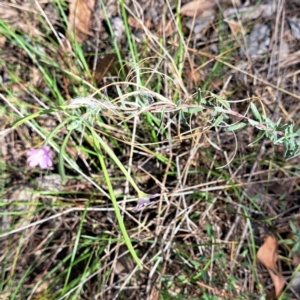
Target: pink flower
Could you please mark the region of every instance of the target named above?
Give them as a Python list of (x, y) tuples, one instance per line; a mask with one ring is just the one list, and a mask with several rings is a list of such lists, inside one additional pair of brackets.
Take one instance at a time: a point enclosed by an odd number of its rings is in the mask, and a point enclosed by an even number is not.
[(40, 149), (32, 149), (28, 151), (27, 150), (28, 162), (30, 167), (35, 167), (38, 165), (39, 165), (41, 169), (46, 169), (52, 167), (52, 161), (51, 159), (52, 155), (50, 151), (50, 147), (48, 146), (41, 146)]
[(144, 205), (148, 205), (150, 203), (150, 199), (152, 199), (160, 195), (161, 194), (156, 194), (147, 196), (145, 194), (146, 198), (140, 197), (137, 205), (134, 209), (135, 210), (136, 210), (144, 206)]

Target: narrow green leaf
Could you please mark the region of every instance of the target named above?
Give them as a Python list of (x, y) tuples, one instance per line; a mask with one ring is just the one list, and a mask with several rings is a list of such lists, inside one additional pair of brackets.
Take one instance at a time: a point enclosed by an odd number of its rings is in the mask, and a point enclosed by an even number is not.
[(284, 152), (283, 156), (286, 157), (287, 154), (289, 149), (288, 141), (285, 139), (283, 141), (284, 148)]
[(274, 129), (275, 124), (272, 122), (273, 121), (268, 118), (266, 118), (266, 124), (268, 128), (270, 128)]
[(165, 115), (165, 108), (163, 108), (161, 112), (161, 116), (159, 126), (159, 132), (163, 124), (163, 122)]
[(276, 127), (279, 127), (281, 122), (282, 118), (280, 117), (276, 124)]
[(229, 109), (230, 109), (230, 103), (224, 99), (220, 96), (211, 92), (211, 96), (216, 98), (222, 105)]
[(204, 109), (201, 107), (193, 107), (191, 108), (184, 108), (181, 110), (185, 113), (193, 114), (194, 113), (202, 111)]
[(186, 119), (183, 111), (179, 111), (179, 117), (180, 121), (181, 121), (186, 125), (188, 125), (188, 123)]
[(47, 137), (45, 141), (45, 145), (46, 144), (50, 141), (52, 140), (52, 139), (57, 133), (60, 129), (64, 127), (67, 123), (71, 123), (73, 119), (74, 120), (76, 119), (74, 118), (70, 117), (72, 118), (68, 118), (61, 123), (53, 129)]
[(300, 149), (298, 149), (298, 150), (291, 154), (287, 157), (287, 160), (291, 159), (299, 155), (300, 155)]
[[(126, 244), (130, 253), (140, 269), (143, 269), (142, 263), (140, 261), (132, 245), (130, 237), (129, 237), (125, 227), (119, 207), (116, 199), (110, 178), (105, 164), (104, 157), (101, 150), (100, 144), (104, 149), (112, 158), (119, 166), (118, 161), (121, 165), (121, 163), (109, 147), (101, 138), (101, 137), (96, 134), (92, 127), (89, 127), (90, 132), (91, 132), (96, 150), (104, 176), (112, 202), (118, 222)], [(122, 165), (121, 169), (125, 175), (127, 175), (130, 182), (133, 180), (127, 172), (124, 166)], [(140, 199), (141, 191), (138, 195)], [(138, 189), (136, 185), (134, 182), (134, 186)], [(141, 195), (144, 196), (145, 194)]]
[(42, 111), (41, 111), (34, 113), (24, 117), (20, 119), (19, 119), (13, 123), (12, 124), (11, 126), (14, 127), (16, 127), (24, 123), (25, 122), (33, 119), (44, 114), (46, 112)]
[(201, 106), (201, 104), (206, 104), (204, 103), (203, 102), (204, 99), (202, 97), (202, 93), (200, 88), (199, 87), (197, 92), (198, 94), (198, 102)]
[(293, 131), (294, 127), (294, 123), (292, 123), (291, 125), (290, 123), (289, 132), (291, 134), (293, 134), (294, 130)]
[(224, 108), (219, 106), (215, 106), (214, 109), (216, 112), (223, 112), (224, 110)]
[(70, 130), (63, 141), (63, 142), (60, 149), (59, 154), (59, 161), (58, 168), (59, 166), (59, 171), (61, 178), (62, 185), (66, 184), (65, 183), (66, 178), (64, 165), (64, 161), (65, 149), (68, 141), (72, 132), (72, 130)]
[(257, 126), (255, 125), (260, 124), (258, 122), (251, 119), (248, 119), (248, 122), (253, 126)]
[(295, 150), (296, 146), (296, 144), (294, 138), (290, 138), (288, 141), (290, 150), (293, 151)]
[(298, 133), (294, 133), (292, 134), (288, 134), (288, 138), (290, 138), (288, 139), (298, 137)]
[(260, 114), (257, 108), (253, 102), (251, 102), (250, 105), (252, 112), (256, 119), (260, 122), (262, 121), (261, 115)]
[(247, 146), (255, 145), (254, 144), (256, 143), (265, 136), (265, 132), (263, 133), (254, 141)]
[(177, 100), (176, 103), (176, 107), (179, 107), (181, 105), (182, 101), (181, 100)]
[(214, 126), (218, 126), (223, 120), (223, 115), (220, 115), (216, 120), (213, 125)]
[(278, 131), (285, 131), (286, 129), (289, 125), (288, 124), (284, 124), (284, 125), (279, 126), (275, 129)]
[(244, 122), (239, 122), (241, 123), (238, 123), (228, 127), (226, 130), (228, 131), (232, 131), (240, 129), (246, 126), (248, 124)]
[(59, 106), (55, 108), (45, 109), (41, 110), (37, 112), (24, 117), (19, 119), (13, 123), (12, 124), (11, 126), (14, 127), (18, 126), (24, 123), (25, 122), (33, 119), (44, 114), (50, 114), (58, 111), (62, 111), (62, 107)]
[(298, 230), (294, 224), (291, 220), (289, 220), (289, 224), (291, 228), (293, 233), (296, 234), (298, 233)]

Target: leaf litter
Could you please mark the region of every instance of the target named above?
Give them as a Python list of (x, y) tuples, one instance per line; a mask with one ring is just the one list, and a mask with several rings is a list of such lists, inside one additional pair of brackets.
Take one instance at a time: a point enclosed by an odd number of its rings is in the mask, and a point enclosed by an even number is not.
[(69, 17), (69, 23), (71, 27), (71, 31), (68, 33), (74, 32), (75, 34), (76, 40), (80, 43), (86, 40), (91, 33), (90, 32), (91, 16), (94, 9), (95, 4), (95, 0), (69, 0), (69, 10), (70, 8)]
[(278, 246), (277, 239), (273, 236), (268, 236), (265, 240), (263, 245), (261, 246), (257, 252), (257, 259), (267, 268), (270, 275), (272, 279), (275, 289), (275, 294), (277, 298), (280, 294), (285, 284), (285, 281), (283, 276), (279, 271), (277, 266), (276, 263), (278, 259)]
[[(122, 295), (145, 299), (150, 295), (166, 295), (201, 298), (205, 295), (246, 299), (248, 295), (267, 294), (263, 291), (245, 275), (253, 269), (244, 265), (252, 259), (245, 242), (250, 234), (242, 235), (245, 222), (251, 219), (251, 226), (259, 231), (265, 230), (265, 219), (277, 219), (272, 225), (278, 229), (286, 228), (287, 221), (280, 216), (286, 211), (298, 212), (296, 206), (299, 197), (296, 165), (300, 162), (296, 159), (289, 165), (284, 165), (281, 160), (269, 162), (275, 150), (265, 141), (261, 149), (255, 148), (256, 157), (249, 161), (245, 158), (252, 155), (253, 150), (247, 147), (254, 135), (253, 129), (246, 127), (238, 133), (240, 157), (223, 172), (217, 173), (217, 163), (226, 164), (233, 152), (233, 135), (223, 130), (202, 131), (200, 126), (196, 129), (199, 133), (191, 138), (172, 136), (172, 147), (162, 139), (159, 146), (145, 148), (144, 143), (154, 144), (146, 133), (147, 124), (141, 115), (136, 140), (139, 144), (135, 149), (132, 169), (139, 184), (146, 186), (148, 195), (160, 193), (160, 186), (165, 190), (160, 199), (132, 214), (134, 204), (123, 214), (133, 239), (139, 241), (137, 252), (144, 257), (147, 268), (140, 273), (135, 272), (133, 263), (125, 248), (115, 242), (120, 236), (112, 206), (103, 195), (96, 193), (95, 206), (89, 207), (84, 223), (80, 224), (83, 209), (95, 191), (89, 183), (74, 177), (73, 170), (68, 170), (69, 179), (63, 188), (42, 188), (44, 192), (60, 194), (55, 201), (43, 201), (38, 193), (34, 198), (35, 204), (30, 206), (32, 193), (16, 196), (12, 202), (3, 206), (2, 214), (11, 216), (2, 218), (2, 228), (12, 230), (13, 223), (33, 226), (24, 231), (25, 237), (21, 248), (22, 258), (15, 256), (18, 262), (17, 282), (29, 267), (34, 267), (35, 272), (25, 279), (24, 291), (28, 291), (34, 283), (36, 289), (30, 290), (36, 298), (51, 296), (46, 292), (61, 290), (64, 285), (61, 281), (54, 283), (45, 275), (70, 255), (79, 228), (83, 228), (82, 239), (88, 244), (87, 237), (110, 236), (103, 253), (93, 241), (91, 247), (77, 251), (76, 256), (89, 251), (92, 258), (106, 265), (113, 264), (111, 276), (106, 278), (108, 269), (97, 266), (97, 280), (90, 279), (82, 283), (88, 296), (103, 299), (113, 299)], [(192, 83), (185, 82), (186, 78), (176, 78), (176, 82), (183, 82), (189, 88), (178, 93), (188, 102), (194, 89), (212, 82), (211, 91), (228, 96), (228, 100), (238, 101), (251, 93), (261, 98), (270, 113), (277, 99), (282, 99), (274, 113), (288, 117), (299, 114), (298, 100), (260, 82), (259, 77), (266, 78), (277, 86), (286, 84), (297, 90), (297, 67), (289, 59), (289, 54), (298, 53), (293, 44), (297, 38), (297, 23), (292, 9), (295, 4), (287, 3), (286, 10), (290, 27), (281, 26), (274, 15), (284, 17), (277, 8), (281, 2), (271, 1), (248, 1), (233, 8), (232, 1), (225, 1), (218, 7), (214, 1), (185, 1), (179, 10), (186, 36), (190, 38), (189, 47), (209, 53), (210, 57), (187, 52), (187, 59), (183, 61), (184, 73)], [(98, 7), (95, 1), (73, 1), (69, 2), (69, 22), (74, 30), (77, 42), (82, 44), (87, 54), (102, 52), (93, 76), (97, 89), (113, 71), (110, 67), (114, 64), (115, 78), (119, 76), (116, 57), (114, 53), (106, 26), (96, 27), (92, 16)], [(168, 39), (164, 41), (174, 58), (178, 49), (177, 27), (172, 9), (168, 10), (167, 27), (159, 26), (163, 14), (162, 3), (137, 2), (126, 4), (130, 28), (136, 41), (146, 38), (145, 47), (139, 46), (139, 54), (161, 55), (161, 49), (155, 49), (155, 35)], [(40, 139), (24, 127), (4, 135), (1, 147), (7, 164), (15, 166), (4, 174), (5, 184), (26, 191), (29, 186), (17, 184), (30, 181), (17, 169), (26, 166), (26, 151)], [(218, 35), (224, 37), (233, 32), (242, 48), (247, 50), (250, 58), (246, 63), (245, 72), (259, 74), (256, 79), (224, 66), (225, 71), (220, 76), (212, 70), (217, 58), (227, 52), (216, 42)], [(111, 135), (124, 145), (114, 148), (126, 165), (131, 142), (124, 127), (113, 129), (121, 121), (111, 108), (110, 101), (101, 99), (101, 112), (106, 121), (99, 130), (111, 145)], [(268, 236), (257, 252), (257, 258), (267, 268), (277, 297), (282, 293), (286, 275), (278, 267), (278, 240), (273, 236)], [(113, 30), (122, 50), (127, 47), (122, 16), (117, 3), (107, 2), (108, 19), (113, 21)], [(57, 81), (66, 98), (91, 104), (86, 96), (73, 93), (82, 83), (72, 90), (73, 80), (56, 72)], [(173, 100), (178, 90), (167, 81), (159, 81), (155, 72), (150, 75), (165, 88), (158, 91)], [(105, 187), (100, 170), (95, 167), (95, 159), (86, 157), (87, 172)], [(114, 89), (104, 88), (106, 94), (113, 98), (128, 106), (129, 101), (118, 94), (128, 88), (121, 85)], [(33, 106), (32, 97), (22, 84), (12, 88), (13, 94)], [(168, 76), (177, 76), (178, 71), (164, 52), (162, 59)], [(244, 51), (238, 51), (232, 56), (225, 57), (234, 67), (245, 61)], [(8, 20), (25, 29), (15, 16), (19, 9), (5, 3), (11, 10), (7, 12)], [(285, 193), (270, 185), (278, 180), (284, 185), (292, 183), (286, 198)], [(41, 123), (50, 132), (60, 122), (53, 113), (49, 122)], [(34, 97), (48, 90), (45, 80), (34, 80), (33, 87), (41, 90)], [(1, 240), (6, 265), (11, 264), (8, 241)], [(26, 53), (19, 55), (13, 47), (7, 49), (12, 62), (24, 59)], [(171, 172), (162, 173), (166, 167), (162, 158), (170, 153), (176, 158), (169, 165)], [(90, 266), (86, 260), (72, 268), (72, 277)], [(28, 78), (22, 69), (25, 65), (21, 63), (15, 71), (23, 83), (28, 84)], [(145, 73), (160, 66), (156, 60), (144, 61)], [(13, 81), (7, 64), (0, 68), (5, 82)], [(198, 114), (191, 114), (190, 122), (203, 124), (207, 120)], [(117, 181), (113, 187), (117, 194), (123, 194), (126, 185)], [(26, 213), (33, 208), (37, 210), (30, 217), (14, 218), (13, 213)], [(228, 22), (218, 29), (218, 11)], [(233, 102), (233, 106), (242, 114), (248, 106)], [(112, 176), (122, 178), (113, 165), (108, 163)], [(40, 31), (34, 30), (28, 42), (34, 44)], [(69, 71), (74, 65), (72, 45), (70, 59), (66, 64)], [(174, 120), (169, 121), (171, 133), (179, 132)], [(253, 192), (234, 191), (241, 183)], [(269, 282), (267, 276), (258, 269), (262, 279), (265, 288)], [(236, 40), (229, 35), (228, 48), (235, 47)], [(42, 101), (46, 106), (53, 95), (49, 93)], [(286, 72), (286, 78), (281, 78), (276, 68)], [(101, 25), (108, 21), (101, 10)], [(268, 58), (278, 55), (278, 60), (271, 64)], [(275, 31), (284, 33), (279, 43)], [(64, 215), (71, 203), (73, 212)], [(22, 237), (16, 233), (12, 238), (17, 241)], [(62, 274), (67, 265), (63, 265), (57, 274)], [(151, 125), (155, 130), (158, 125), (153, 119)], [(155, 104), (156, 98), (151, 95), (151, 105)], [(40, 173), (40, 178), (47, 179), (46, 174)], [(53, 16), (53, 25), (60, 19)], [(98, 47), (94, 37), (99, 34)], [(125, 53), (125, 60), (131, 61), (129, 55)], [(66, 132), (62, 131), (58, 138), (63, 138)], [(189, 137), (191, 126), (184, 134)], [(34, 68), (28, 60), (28, 70)], [(78, 163), (83, 166), (83, 161), (76, 157)], [(39, 283), (39, 276), (47, 278)], [(7, 125), (6, 114), (2, 122)], [(247, 195), (240, 199), (238, 193)], [(5, 36), (2, 47), (7, 45)], [(229, 281), (233, 271), (235, 278)], [(277, 62), (287, 62), (283, 66)], [(112, 108), (118, 107), (117, 101)]]

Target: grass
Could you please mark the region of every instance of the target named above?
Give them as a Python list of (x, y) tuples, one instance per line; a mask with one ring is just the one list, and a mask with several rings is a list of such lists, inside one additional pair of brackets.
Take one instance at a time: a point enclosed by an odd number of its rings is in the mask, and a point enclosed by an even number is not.
[[(254, 106), (240, 99), (250, 99), (245, 86), (227, 74), (238, 69), (233, 65), (238, 53), (238, 41), (231, 38), (220, 13), (217, 22), (219, 55), (210, 54), (208, 44), (198, 51), (187, 41), (179, 4), (167, 11), (176, 24), (176, 30), (172, 36), (155, 37), (156, 33), (143, 26), (144, 36), (142, 42), (137, 40), (134, 30), (127, 20), (133, 13), (123, 0), (118, 4), (124, 24), (127, 43), (117, 42), (105, 2), (100, 1), (111, 40), (110, 44), (123, 68), (114, 78), (104, 74), (108, 82), (98, 87), (94, 79), (95, 75), (87, 60), (91, 54), (88, 50), (89, 43), (78, 44), (74, 35), (69, 38), (70, 48), (61, 49), (63, 38), (41, 33), (52, 31), (39, 13), (37, 33), (25, 32), (6, 22), (0, 20), (0, 34), (6, 37), (6, 46), (12, 54), (1, 61), (10, 79), (8, 84), (1, 83), (4, 123), (13, 127), (8, 131), (4, 131), (6, 152), (1, 155), (2, 196), (1, 200), (0, 265), (2, 271), (0, 289), (3, 299), (128, 299), (132, 294), (141, 299), (255, 299), (264, 299), (269, 278), (256, 258), (260, 230), (275, 231), (280, 227), (280, 216), (286, 209), (283, 195), (276, 208), (269, 204), (279, 192), (272, 186), (272, 182), (295, 183), (288, 188), (296, 194), (299, 171), (293, 154), (298, 152), (290, 137), (295, 133), (263, 117), (271, 118), (267, 105)], [(52, 170), (30, 169), (26, 164), (26, 150), (49, 144), (53, 152), (54, 166)], [(257, 121), (275, 131), (284, 131), (293, 160), (282, 159), (283, 147), (274, 145), (265, 137), (248, 148), (260, 132), (276, 143), (278, 139), (270, 130), (261, 131)], [(247, 110), (251, 119), (250, 125), (242, 129), (233, 124), (235, 133), (225, 129), (239, 120), (232, 112), (244, 114)], [(193, 56), (204, 75), (195, 83), (187, 76)], [(54, 1), (54, 6), (59, 13), (58, 23), (65, 30), (70, 26), (61, 1)], [(134, 210), (139, 200), (157, 193), (161, 196), (142, 209)], [(292, 93), (258, 76), (259, 81), (288, 95)], [(230, 78), (219, 88), (215, 84), (223, 78)], [(286, 260), (284, 268), (293, 271), (290, 260)], [(98, 56), (101, 51), (95, 47), (92, 53)], [(282, 242), (282, 248), (288, 254), (288, 247)], [(290, 297), (287, 291), (280, 298)], [(54, 182), (51, 174), (58, 175)], [(38, 179), (45, 178), (43, 185)]]

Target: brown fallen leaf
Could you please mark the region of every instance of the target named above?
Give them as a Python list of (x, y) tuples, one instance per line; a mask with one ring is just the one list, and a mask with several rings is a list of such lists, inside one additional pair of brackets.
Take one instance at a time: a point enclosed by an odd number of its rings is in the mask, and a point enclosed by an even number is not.
[(268, 1), (267, 3), (259, 4), (261, 5), (249, 6), (243, 6), (237, 9), (235, 7), (231, 7), (225, 10), (224, 9), (223, 15), (225, 18), (229, 18), (229, 17), (234, 15), (235, 16), (238, 14), (241, 18), (242, 21), (255, 20), (261, 18), (266, 18), (270, 17), (275, 14), (277, 9), (276, 6), (276, 2), (272, 1)]
[(294, 267), (298, 267), (298, 266), (300, 263), (300, 252), (299, 250), (293, 254), (292, 259), (292, 264)]
[(228, 20), (227, 22), (230, 28), (231, 32), (235, 35), (239, 33), (239, 32), (243, 32), (241, 33), (245, 34), (245, 32), (242, 26), (241, 22), (234, 21), (232, 20)]
[(174, 20), (171, 20), (166, 22), (165, 26), (164, 27), (162, 21), (159, 26), (158, 31), (159, 36), (163, 36), (163, 32), (166, 38), (167, 37), (168, 37), (173, 34), (176, 30), (176, 26), (173, 21)]
[(277, 240), (275, 236), (271, 235), (266, 238), (263, 245), (261, 246), (257, 252), (257, 257), (260, 262), (268, 269), (269, 273), (274, 285), (276, 297), (278, 297), (280, 294), (284, 286), (285, 282), (284, 278), (279, 272), (277, 267), (276, 262), (278, 258), (278, 247)]
[(212, 8), (216, 5), (216, 1), (206, 0), (194, 0), (196, 1), (191, 1), (181, 7), (180, 13), (185, 16), (192, 17), (196, 16)]
[(131, 16), (129, 16), (128, 19), (128, 23), (130, 26), (135, 28), (136, 29), (143, 29), (143, 25), (144, 26), (148, 29), (154, 28), (153, 27), (154, 25), (151, 20), (144, 20), (143, 24), (142, 24), (136, 19)]
[(103, 58), (100, 58), (97, 60), (95, 72), (93, 74), (96, 84), (100, 84), (104, 76), (108, 76), (109, 75), (113, 76), (117, 76), (118, 72), (121, 68), (121, 66), (116, 53), (106, 54)]
[(200, 74), (199, 70), (198, 70), (194, 68), (190, 71), (186, 71), (186, 73), (187, 77), (191, 80), (189, 81), (192, 81), (194, 85), (198, 85), (197, 84), (200, 78)]
[(95, 0), (69, 0), (69, 23), (71, 28), (75, 33), (76, 40), (80, 43), (87, 39), (89, 32), (90, 22), (91, 18), (91, 14), (94, 8), (95, 2)]

